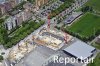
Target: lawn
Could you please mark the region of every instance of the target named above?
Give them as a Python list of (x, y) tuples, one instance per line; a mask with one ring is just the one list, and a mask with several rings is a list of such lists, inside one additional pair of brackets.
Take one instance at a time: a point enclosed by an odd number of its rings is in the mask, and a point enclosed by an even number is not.
[(89, 63), (87, 66), (100, 66), (100, 53), (98, 53), (98, 54), (94, 60), (93, 63)]
[(78, 34), (83, 37), (88, 37), (92, 36), (97, 32), (95, 31), (100, 30), (100, 17), (92, 14), (90, 13), (86, 13), (85, 15), (84, 13), (84, 17), (83, 15), (79, 20), (75, 22), (68, 28), (67, 27), (68, 31)]
[(87, 6), (91, 6), (96, 10), (100, 11), (100, 0), (89, 0), (86, 4)]

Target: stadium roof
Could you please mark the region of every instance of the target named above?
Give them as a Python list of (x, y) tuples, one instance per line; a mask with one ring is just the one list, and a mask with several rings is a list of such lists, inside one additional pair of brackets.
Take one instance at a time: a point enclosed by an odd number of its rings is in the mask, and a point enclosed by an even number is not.
[[(76, 57), (81, 59), (82, 60), (83, 60), (88, 57), (92, 55), (92, 51), (96, 49), (95, 48), (91, 46), (90, 46), (83, 42), (79, 40), (77, 40), (77, 41), (73, 43), (73, 44), (63, 50), (65, 51)], [(83, 57), (83, 59), (80, 58)]]
[(47, 63), (49, 64), (45, 66), (75, 66), (69, 63), (65, 64), (63, 63), (59, 63), (49, 62), (51, 63)]

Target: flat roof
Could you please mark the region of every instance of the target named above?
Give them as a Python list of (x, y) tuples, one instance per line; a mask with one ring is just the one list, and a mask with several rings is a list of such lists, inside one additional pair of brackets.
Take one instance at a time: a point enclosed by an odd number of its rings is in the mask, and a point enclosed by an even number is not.
[(75, 66), (69, 63), (66, 64), (66, 65), (63, 63), (59, 63), (49, 62), (51, 63), (47, 63), (49, 64), (45, 66)]
[[(79, 40), (77, 40), (77, 41), (73, 43), (73, 44), (63, 50), (65, 51), (78, 58), (79, 58), (83, 57), (84, 59), (92, 55), (92, 52), (91, 51), (95, 50), (95, 48), (91, 46), (86, 44), (86, 43)], [(83, 59), (82, 58), (82, 60), (83, 60)]]

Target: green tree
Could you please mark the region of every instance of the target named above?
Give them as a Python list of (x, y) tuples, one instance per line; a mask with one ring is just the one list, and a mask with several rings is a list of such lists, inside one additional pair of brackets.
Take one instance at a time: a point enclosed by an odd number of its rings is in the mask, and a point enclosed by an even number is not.
[(2, 55), (0, 55), (0, 62), (4, 59)]
[(0, 34), (0, 41), (2, 44), (6, 44), (9, 40), (7, 30), (2, 26), (1, 25)]
[(26, 0), (30, 2), (30, 3), (34, 3), (36, 1), (34, 0)]
[(6, 44), (9, 39), (8, 38), (7, 30), (4, 28), (3, 24), (4, 20), (2, 19), (0, 19), (0, 43), (2, 44)]
[(86, 6), (81, 9), (82, 12), (93, 11), (93, 8), (89, 6)]

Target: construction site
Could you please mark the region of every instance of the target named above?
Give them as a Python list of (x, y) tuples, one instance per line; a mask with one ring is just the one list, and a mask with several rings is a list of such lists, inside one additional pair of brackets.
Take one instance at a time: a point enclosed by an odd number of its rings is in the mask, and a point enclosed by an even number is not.
[(26, 53), (28, 53), (37, 47), (35, 46), (37, 45), (34, 45), (30, 43), (27, 41), (23, 41), (21, 42), (16, 46), (18, 47), (13, 47), (11, 51), (10, 50), (9, 55), (8, 59), (12, 62), (10, 63), (15, 63), (15, 64), (19, 62), (19, 60), (20, 62), (22, 58), (26, 55), (28, 54)]
[(50, 30), (49, 31), (44, 28), (42, 29), (41, 29), (39, 33), (37, 35), (33, 35), (33, 41), (39, 45), (41, 45), (45, 46), (54, 50), (58, 50), (59, 49), (63, 46), (65, 46), (63, 45), (67, 42), (70, 42), (72, 38), (73, 37), (67, 34), (66, 36), (63, 32), (58, 31)]
[(50, 20), (48, 20), (48, 24), (44, 27), (41, 27), (38, 32), (33, 33), (27, 37), (23, 40), (18, 43), (17, 46), (14, 46), (9, 53), (9, 57), (8, 58), (11, 62), (12, 63), (16, 64), (17, 63), (21, 61), (21, 59), (22, 59), (28, 54), (32, 51), (34, 54), (33, 50), (34, 52), (36, 48), (37, 49), (38, 46), (43, 46), (55, 51), (59, 50), (60, 49), (65, 45), (69, 45), (67, 44), (70, 43), (72, 41), (73, 37), (70, 35), (60, 30), (51, 29), (50, 26)]

